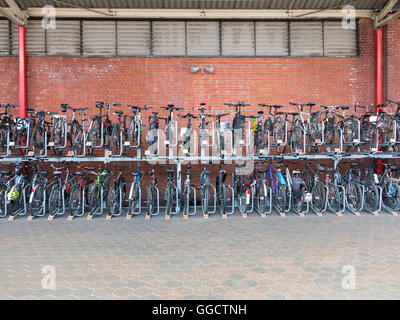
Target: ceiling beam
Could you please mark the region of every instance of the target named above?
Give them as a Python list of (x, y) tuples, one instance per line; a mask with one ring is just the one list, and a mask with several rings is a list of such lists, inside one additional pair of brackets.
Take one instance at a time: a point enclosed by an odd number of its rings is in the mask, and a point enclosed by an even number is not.
[(8, 19), (12, 22), (18, 25), (25, 25), (25, 19), (21, 19), (17, 16), (14, 13), (10, 8), (1, 8), (0, 6), (0, 15)]
[(385, 6), (378, 15), (378, 21), (380, 21), (384, 19), (396, 4), (399, 1), (397, 0), (389, 0), (386, 4)]
[[(125, 18), (168, 19), (295, 19), (299, 15), (307, 14), (307, 18), (313, 19), (334, 18), (341, 18), (345, 16), (341, 10), (325, 10), (321, 12), (315, 12), (315, 10), (290, 10), (290, 13), (286, 10), (243, 10), (239, 9), (235, 10), (223, 9), (207, 9), (203, 12), (197, 9), (96, 9), (96, 11), (88, 11), (87, 9), (71, 8), (55, 8), (57, 18)], [(373, 18), (373, 10), (356, 10), (356, 18)], [(30, 17), (42, 17), (45, 15), (40, 8), (28, 8), (27, 12)]]
[(400, 18), (400, 10), (395, 13), (390, 15), (384, 19), (376, 23), (376, 28), (381, 28), (391, 21), (391, 20), (395, 19)]
[(13, 0), (5, 0), (8, 5), (11, 9), (15, 16), (19, 17), (18, 18), (23, 20), (24, 19), (24, 15), (22, 11), (19, 7), (17, 3)]

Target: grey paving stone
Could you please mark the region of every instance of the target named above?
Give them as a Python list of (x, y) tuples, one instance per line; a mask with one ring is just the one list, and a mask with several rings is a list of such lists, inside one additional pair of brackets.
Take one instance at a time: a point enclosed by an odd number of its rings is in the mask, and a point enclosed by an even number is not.
[[(205, 223), (200, 215), (185, 221), (177, 216), (167, 223), (161, 216), (147, 221), (141, 216), (135, 217), (135, 223), (129, 223), (124, 219), (115, 219), (108, 224), (101, 216), (90, 222), (83, 218), (69, 222), (62, 216), (52, 223), (40, 218), (29, 224), (23, 219), (18, 219), (11, 224), (0, 218), (0, 233), (2, 237), (0, 281), (0, 299), (166, 299), (170, 298), (201, 299), (320, 299), (400, 299), (400, 281), (398, 275), (400, 264), (400, 218), (387, 215), (376, 216), (363, 214), (360, 218), (346, 213), (344, 217), (326, 214), (321, 219), (310, 214), (303, 218), (291, 214), (284, 218), (273, 216), (262, 219), (256, 215), (249, 215), (246, 220), (235, 214), (225, 221), (217, 215), (213, 216)], [(43, 265), (55, 265), (57, 291), (43, 290), (41, 284), (44, 275), (41, 271)], [(346, 290), (342, 289), (342, 268), (346, 265), (354, 266), (356, 273), (356, 290)]]

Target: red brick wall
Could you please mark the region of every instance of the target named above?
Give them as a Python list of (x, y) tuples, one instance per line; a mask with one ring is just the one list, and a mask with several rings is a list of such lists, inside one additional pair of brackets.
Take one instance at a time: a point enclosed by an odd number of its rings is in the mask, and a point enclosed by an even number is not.
[[(28, 57), (28, 102), (30, 106), (56, 110), (61, 102), (67, 102), (74, 106), (93, 106), (95, 101), (101, 99), (114, 102), (159, 106), (171, 103), (184, 107), (188, 110), (202, 102), (212, 105), (214, 111), (223, 111), (223, 102), (243, 100), (252, 105), (249, 113), (257, 111), (257, 104), (263, 102), (287, 105), (288, 101), (308, 102), (313, 101), (319, 104), (346, 104), (351, 105), (358, 101), (364, 104), (373, 102), (373, 26), (369, 20), (360, 20), (360, 57), (317, 58), (292, 57), (288, 58), (225, 58), (221, 57), (209, 58), (164, 58), (124, 57), (102, 58)], [(0, 93), (1, 100), (17, 104), (18, 96), (17, 88), (18, 84), (17, 71), (18, 61), (16, 57), (0, 57), (0, 71), (3, 77)], [(190, 70), (191, 66), (209, 66), (214, 66), (214, 74), (201, 73), (191, 74)]]
[(385, 27), (384, 32), (384, 53), (385, 63), (384, 61), (385, 68), (384, 79), (385, 83), (384, 90), (385, 97), (383, 98), (394, 100), (400, 100), (400, 41), (399, 43), (400, 35), (400, 19), (395, 19), (397, 20), (392, 21)]

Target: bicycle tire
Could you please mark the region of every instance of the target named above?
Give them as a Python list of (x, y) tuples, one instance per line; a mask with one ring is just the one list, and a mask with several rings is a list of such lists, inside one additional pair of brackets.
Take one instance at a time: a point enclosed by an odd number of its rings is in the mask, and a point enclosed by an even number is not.
[(120, 198), (119, 200), (119, 188), (113, 186), (108, 194), (108, 215), (110, 216), (114, 216), (118, 210)]
[(353, 212), (357, 212), (361, 210), (362, 200), (362, 189), (360, 185), (354, 181), (349, 181), (346, 186), (346, 206), (349, 210)]
[(339, 189), (338, 187), (333, 184), (329, 184), (328, 187), (328, 207), (331, 211), (335, 212), (339, 212), (342, 209), (341, 206), (343, 200), (342, 198), (342, 194)]
[(78, 184), (73, 184), (70, 190), (70, 195), (69, 204), (70, 214), (73, 216), (77, 214), (81, 209), (83, 204), (82, 203), (81, 195), (82, 197), (81, 191), (81, 186)]
[(50, 187), (50, 190), (48, 198), (48, 207), (49, 215), (51, 216), (55, 216), (59, 211), (60, 204), (61, 204), (62, 207), (62, 203), (60, 203), (62, 201), (61, 193), (58, 186), (57, 185), (53, 185), (55, 186)]
[(364, 195), (365, 201), (365, 208), (373, 212), (377, 211), (379, 209), (380, 195), (377, 186), (372, 182), (369, 181), (365, 183), (365, 191)]
[(312, 200), (311, 202), (313, 206), (318, 212), (322, 212), (325, 208), (326, 198), (326, 190), (325, 185), (320, 182), (317, 182), (312, 190)]
[(114, 126), (110, 137), (109, 150), (113, 153), (111, 154), (116, 155), (120, 153), (120, 148), (121, 144), (120, 137), (120, 129), (118, 126)]

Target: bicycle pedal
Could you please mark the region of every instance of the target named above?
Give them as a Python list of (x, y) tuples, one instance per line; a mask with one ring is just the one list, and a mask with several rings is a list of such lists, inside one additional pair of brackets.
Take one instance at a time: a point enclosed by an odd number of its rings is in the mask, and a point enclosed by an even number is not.
[(301, 217), (304, 217), (305, 216), (304, 213), (299, 213), (300, 218)]
[(151, 216), (150, 215), (146, 215), (145, 218), (146, 220), (150, 220)]
[(227, 214), (222, 214), (222, 218), (225, 219), (227, 219), (228, 215), (227, 217)]
[(354, 212), (355, 215), (359, 216), (360, 214), (360, 212)]
[(27, 221), (32, 221), (34, 217), (32, 216), (28, 216), (27, 219)]
[(264, 218), (266, 217), (266, 214), (261, 214), (261, 217)]
[(338, 216), (342, 216), (342, 213), (341, 212), (337, 212), (336, 215)]
[(374, 212), (371, 213), (376, 216), (379, 215), (379, 212), (376, 211)]
[(127, 215), (126, 218), (127, 219), (129, 220), (133, 218), (132, 217), (131, 215)]
[(282, 217), (285, 217), (285, 213), (280, 213), (281, 218)]
[(165, 218), (166, 220), (170, 220), (170, 215), (166, 215)]
[(183, 217), (184, 219), (188, 219), (188, 215), (184, 215)]
[(68, 151), (67, 154), (67, 156), (74, 156), (74, 152), (72, 151)]
[(49, 216), (48, 219), (50, 221), (54, 220), (54, 216)]
[(243, 219), (244, 218), (247, 218), (247, 214), (242, 214)]
[(112, 216), (111, 215), (107, 215), (106, 218), (106, 220), (111, 220), (112, 218)]
[(93, 216), (92, 215), (88, 215), (87, 218), (87, 220), (92, 220), (93, 218)]
[(71, 220), (72, 221), (74, 217), (72, 216), (68, 216), (67, 220)]
[(108, 151), (107, 149), (106, 154), (107, 156), (111, 156), (112, 155), (112, 151)]
[(209, 219), (209, 215), (207, 214), (208, 215), (204, 215), (204, 219)]
[(34, 151), (29, 151), (27, 154), (27, 156), (34, 156)]
[(10, 216), (8, 219), (10, 221), (12, 221), (16, 218), (14, 216)]

